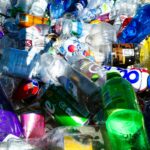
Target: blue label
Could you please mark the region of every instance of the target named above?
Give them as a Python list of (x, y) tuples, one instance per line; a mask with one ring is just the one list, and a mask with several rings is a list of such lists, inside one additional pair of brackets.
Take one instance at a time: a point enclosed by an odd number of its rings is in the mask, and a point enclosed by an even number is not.
[[(131, 71), (130, 71), (127, 76), (126, 79), (131, 83), (137, 83), (135, 82), (139, 81), (139, 73), (135, 70)], [(130, 76), (134, 74), (135, 76), (135, 78), (133, 79), (129, 78), (132, 77)]]
[(140, 76), (138, 70), (133, 70), (125, 69), (117, 67), (105, 66), (103, 66), (103, 68), (109, 71), (112, 70), (118, 70), (123, 78), (127, 80), (132, 84), (136, 83), (140, 80)]

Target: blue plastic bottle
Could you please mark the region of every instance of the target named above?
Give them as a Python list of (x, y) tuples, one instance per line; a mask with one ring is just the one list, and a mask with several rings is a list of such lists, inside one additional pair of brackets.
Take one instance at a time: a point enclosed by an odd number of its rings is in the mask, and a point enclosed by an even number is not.
[(140, 43), (144, 38), (145, 40), (146, 36), (150, 34), (150, 24), (149, 26), (150, 22), (150, 4), (147, 4), (143, 6), (138, 8), (137, 12), (135, 16), (131, 21), (128, 26), (124, 29), (122, 33), (118, 38), (119, 42), (124, 43)]
[(62, 17), (65, 12), (74, 12), (76, 15), (78, 10), (79, 11), (81, 9), (85, 8), (87, 5), (87, 0), (55, 0), (50, 4), (50, 8), (49, 9), (51, 18), (53, 18), (57, 19), (61, 17)]

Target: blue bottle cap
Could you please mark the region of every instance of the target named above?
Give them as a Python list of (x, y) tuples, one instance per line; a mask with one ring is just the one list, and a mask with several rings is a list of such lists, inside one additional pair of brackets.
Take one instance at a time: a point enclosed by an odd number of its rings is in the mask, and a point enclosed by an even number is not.
[(150, 76), (149, 74), (147, 81), (147, 87), (150, 88)]

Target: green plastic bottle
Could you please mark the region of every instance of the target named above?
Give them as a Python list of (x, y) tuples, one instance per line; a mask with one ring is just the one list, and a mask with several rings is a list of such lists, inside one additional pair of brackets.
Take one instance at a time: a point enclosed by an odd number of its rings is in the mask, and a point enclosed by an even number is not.
[(137, 100), (136, 95), (133, 89), (131, 84), (126, 80), (122, 78), (120, 74), (117, 72), (108, 72), (107, 75), (107, 80), (103, 87), (102, 88), (102, 104), (104, 111), (104, 116), (107, 120), (107, 118), (111, 113), (112, 112), (117, 109), (131, 109), (140, 111), (140, 109)]
[(117, 109), (116, 111), (112, 112), (112, 113), (108, 118), (106, 122), (106, 127), (107, 131), (111, 146), (111, 150), (148, 150), (148, 143), (147, 136), (145, 130), (144, 124), (143, 117), (142, 113), (136, 110), (122, 109)]
[[(52, 87), (47, 90), (47, 91), (42, 97), (40, 101), (41, 101), (41, 105), (47, 115), (51, 115), (54, 120), (55, 120), (58, 125), (65, 126), (82, 126), (86, 124), (88, 124), (89, 120), (87, 114), (88, 116), (88, 112), (85, 111), (87, 110), (79, 106), (78, 107), (82, 109), (79, 113), (79, 110), (75, 107), (77, 107), (77, 103), (75, 106), (74, 99), (69, 96), (65, 91), (62, 91), (62, 93), (60, 93), (61, 89), (57, 87), (58, 88), (52, 88)], [(72, 106), (68, 101), (72, 102), (73, 104)]]
[(123, 79), (119, 73), (115, 72), (108, 72), (107, 75), (107, 80), (103, 87), (102, 88), (102, 103), (104, 114), (104, 119), (108, 136), (109, 141), (111, 146), (111, 150), (148, 150), (148, 141), (144, 125), (143, 116), (140, 110), (135, 93), (131, 85), (127, 80)]

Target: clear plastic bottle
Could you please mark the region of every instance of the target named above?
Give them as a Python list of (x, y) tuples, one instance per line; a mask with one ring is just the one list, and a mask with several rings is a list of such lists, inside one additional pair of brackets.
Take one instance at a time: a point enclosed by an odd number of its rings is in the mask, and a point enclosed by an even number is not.
[(118, 31), (125, 18), (129, 17), (133, 17), (135, 14), (137, 9), (140, 5), (140, 1), (138, 0), (129, 0), (131, 1), (125, 0), (117, 0), (115, 3), (115, 4), (113, 8), (110, 13), (110, 18), (115, 18), (115, 20), (114, 25), (117, 31)]
[(107, 23), (101, 22), (103, 23), (97, 24), (91, 24), (85, 23), (81, 21), (75, 21), (70, 19), (66, 19), (60, 18), (62, 19), (56, 20), (56, 21), (52, 27), (52, 31), (57, 34), (59, 35), (61, 34), (70, 35), (74, 35), (80, 38), (81, 41), (83, 36), (84, 38), (88, 35), (92, 35), (86, 38), (88, 43), (88, 39), (91, 44), (94, 41), (90, 41), (91, 37), (95, 36), (96, 33), (97, 44), (96, 42), (96, 46), (99, 41), (97, 40), (101, 40), (103, 42), (109, 43), (113, 41), (114, 43), (117, 39), (116, 36), (116, 32), (113, 26)]
[(35, 55), (33, 58), (31, 54), (30, 56), (28, 52), (24, 50), (20, 50), (12, 48), (6, 48), (8, 49), (3, 49), (1, 54), (0, 65), (1, 63), (0, 69), (3, 74), (6, 74), (18, 77), (25, 78), (32, 78), (36, 71), (39, 64), (39, 55)]
[(136, 92), (140, 91), (140, 92), (144, 91), (148, 88), (150, 87), (150, 76), (147, 70), (143, 69), (126, 69), (118, 67), (104, 66), (100, 66), (100, 65), (90, 61), (89, 59), (83, 58), (75, 57), (71, 59), (70, 60), (71, 65), (72, 63), (72, 67), (76, 70), (77, 70), (90, 80), (92, 81), (99, 87), (103, 86), (106, 80), (106, 73), (109, 71), (115, 71), (120, 73), (123, 78), (127, 80), (131, 83), (133, 87)]
[(82, 13), (82, 10), (80, 14), (78, 18), (78, 19), (83, 20), (85, 22), (89, 22), (97, 18), (102, 12), (101, 8), (99, 7), (97, 8), (91, 9), (85, 8)]
[(73, 14), (78, 15), (85, 6), (86, 8), (87, 2), (87, 0), (54, 0), (54, 1), (50, 3), (50, 10), (49, 8), (51, 18), (57, 19), (63, 16), (64, 14), (64, 13), (68, 12), (75, 13)]
[[(42, 81), (46, 82), (51, 81), (52, 84), (58, 85), (62, 85), (69, 94), (77, 101), (87, 106), (89, 110), (91, 110), (93, 114), (98, 109), (100, 101), (99, 91), (99, 87), (98, 87), (91, 81), (84, 76), (79, 72), (71, 67), (63, 58), (57, 56), (55, 57), (49, 54), (43, 54), (41, 58), (40, 64), (41, 64), (39, 68), (40, 72), (39, 76), (40, 76)], [(45, 61), (45, 60), (49, 60), (50, 61)], [(45, 66), (49, 66), (50, 67), (45, 67)]]
[(5, 14), (7, 14), (7, 10), (11, 8), (12, 7), (11, 2), (10, 0), (0, 0), (0, 13), (7, 15)]
[(116, 31), (112, 25), (103, 22), (99, 24), (91, 24), (85, 23), (78, 21), (73, 21), (69, 19), (62, 19), (58, 21), (57, 20), (54, 26), (52, 28), (55, 33), (60, 35), (64, 38), (68, 38), (73, 35), (77, 36), (78, 37), (80, 42), (82, 43), (86, 43), (86, 44), (88, 47), (94, 54), (96, 62), (100, 64), (100, 65), (104, 64), (108, 64), (108, 63), (110, 60), (110, 58), (109, 58), (112, 51), (112, 43), (115, 43), (117, 40)]
[(82, 12), (79, 14), (78, 19), (84, 20), (85, 22), (89, 22), (95, 19), (99, 16), (103, 14), (110, 13), (112, 8), (113, 8), (114, 2), (114, 0), (99, 0), (95, 1), (91, 0), (88, 0), (88, 4), (86, 8), (84, 8)]
[(32, 6), (29, 12), (31, 14), (36, 16), (40, 16), (43, 17), (46, 10), (48, 4), (48, 0), (39, 0), (34, 2), (33, 2)]
[(17, 0), (17, 2), (15, 6), (17, 8), (21, 8), (23, 12), (24, 11), (25, 13), (29, 13), (29, 11), (32, 5), (35, 0)]

